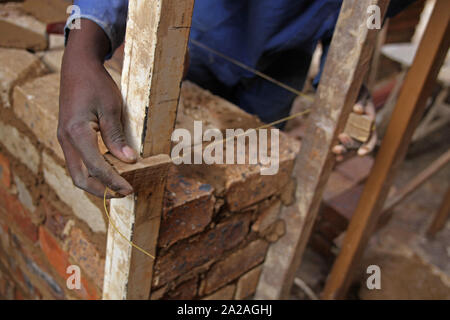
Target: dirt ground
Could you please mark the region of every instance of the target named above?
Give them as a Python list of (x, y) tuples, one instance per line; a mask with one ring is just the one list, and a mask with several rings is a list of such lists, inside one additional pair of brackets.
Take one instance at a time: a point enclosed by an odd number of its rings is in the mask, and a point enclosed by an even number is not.
[[(450, 299), (450, 223), (432, 239), (426, 238), (425, 233), (439, 207), (450, 181), (450, 164), (436, 174), (395, 208), (391, 219), (388, 224), (378, 231), (372, 238), (369, 246), (366, 250), (356, 282), (349, 292), (348, 299)], [(450, 131), (445, 127), (431, 136), (410, 146), (406, 160), (402, 165), (396, 177), (394, 185), (400, 188), (450, 147)], [(312, 250), (308, 249), (305, 254), (302, 264), (297, 273), (297, 277), (303, 280), (313, 292), (309, 294), (297, 284), (293, 286), (290, 299), (311, 299), (319, 296), (331, 267), (323, 258)], [(365, 284), (368, 275), (364, 273), (365, 267), (370, 264), (378, 264), (381, 269), (382, 290), (368, 290)]]

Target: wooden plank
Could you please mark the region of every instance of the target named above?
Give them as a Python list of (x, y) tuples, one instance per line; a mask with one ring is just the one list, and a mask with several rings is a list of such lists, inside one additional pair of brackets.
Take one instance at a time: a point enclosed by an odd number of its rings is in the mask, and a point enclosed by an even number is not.
[(344, 298), (352, 279), (355, 269), (376, 225), (397, 169), (403, 160), (414, 130), (421, 118), (426, 106), (426, 102), (431, 93), (439, 71), (443, 63), (449, 47), (450, 41), (449, 33), (450, 1), (446, 0), (438, 0), (412, 66), (407, 75), (384, 139), (377, 155), (376, 160), (348, 229), (340, 252), (331, 271), (322, 295), (323, 299), (337, 299)]
[(370, 137), (372, 132), (373, 122), (367, 115), (362, 115), (354, 113), (351, 113), (348, 119), (347, 123), (345, 127), (344, 132), (354, 139), (364, 143), (368, 141)]
[(161, 175), (165, 176), (172, 162), (171, 158), (167, 155), (163, 154), (158, 155), (147, 158), (142, 158), (133, 164), (124, 163), (108, 153), (104, 155), (106, 159), (123, 178), (129, 182), (135, 192), (139, 192), (144, 191), (152, 186), (155, 180), (159, 178)]
[[(194, 0), (130, 0), (126, 35), (124, 64), (122, 76), (122, 92), (125, 104), (123, 116), (126, 136), (131, 146), (140, 152), (141, 156), (145, 157), (169, 153), (171, 145), (170, 137), (174, 127), (183, 71), (184, 60), (190, 29)], [(108, 233), (103, 299), (149, 299), (154, 260), (134, 249), (110, 226)], [(124, 199), (111, 200), (111, 214), (113, 222), (128, 239), (153, 255), (155, 254), (158, 236), (163, 196), (166, 176), (162, 174), (159, 178), (154, 179), (150, 188), (136, 193)]]
[(436, 233), (443, 229), (450, 215), (450, 186), (447, 190), (446, 194), (445, 194), (441, 204), (439, 210), (434, 218), (432, 223), (427, 231), (427, 236), (432, 237), (436, 235)]
[(391, 210), (410, 194), (414, 191), (429, 179), (447, 164), (450, 160), (450, 150), (449, 150), (435, 160), (426, 168), (416, 175), (403, 187), (387, 199), (383, 208), (383, 213), (386, 213)]
[(379, 5), (383, 18), (387, 7), (389, 0), (344, 0), (334, 34), (324, 70), (309, 120), (305, 138), (302, 141), (302, 147), (296, 162), (294, 172), (297, 178), (296, 201), (294, 205), (282, 209), (281, 216), (287, 223), (285, 236), (271, 246), (268, 252), (256, 294), (256, 299), (272, 299), (287, 298), (294, 279), (295, 272), (300, 264), (302, 255), (310, 235), (326, 183), (331, 172), (335, 159), (330, 149), (337, 143), (337, 136), (343, 130), (352, 108), (356, 101), (364, 76), (367, 71), (378, 30), (368, 30), (366, 23), (368, 18), (367, 9), (369, 5)]

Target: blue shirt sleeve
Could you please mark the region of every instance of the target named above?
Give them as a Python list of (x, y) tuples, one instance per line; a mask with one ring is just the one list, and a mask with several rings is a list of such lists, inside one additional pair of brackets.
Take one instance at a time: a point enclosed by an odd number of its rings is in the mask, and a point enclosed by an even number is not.
[(99, 25), (107, 35), (110, 41), (111, 50), (106, 58), (110, 58), (114, 52), (123, 42), (125, 35), (128, 6), (128, 0), (75, 0), (71, 16), (68, 19), (65, 28), (65, 34), (66, 40), (71, 28), (75, 25), (72, 23), (74, 19), (81, 18), (88, 19)]

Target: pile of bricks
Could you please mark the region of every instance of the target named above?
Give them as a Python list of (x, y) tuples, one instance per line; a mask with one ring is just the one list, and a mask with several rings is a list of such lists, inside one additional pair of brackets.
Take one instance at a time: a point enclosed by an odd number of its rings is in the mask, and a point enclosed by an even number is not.
[(325, 189), (322, 202), (316, 222), (315, 222), (309, 244), (316, 252), (320, 254), (329, 261), (333, 261), (338, 251), (339, 239), (347, 229), (353, 214), (356, 208), (364, 187), (364, 183), (368, 176), (375, 160), (370, 156), (363, 157), (353, 157), (341, 163), (337, 164), (328, 181)]
[[(12, 43), (0, 43), (0, 116), (0, 297), (12, 299), (101, 299), (105, 257), (107, 222), (102, 209), (102, 201), (74, 187), (64, 164), (63, 154), (56, 137), (59, 91), (59, 73), (63, 48), (61, 36), (44, 37), (45, 45), (31, 47), (22, 42), (20, 49)], [(280, 170), (275, 176), (261, 176), (258, 166), (240, 165), (203, 165), (173, 166), (170, 170), (166, 190), (152, 285), (151, 299), (241, 299), (251, 297), (255, 290), (268, 247), (283, 236), (286, 222), (277, 218), (280, 208), (293, 202), (292, 166), (300, 145), (296, 140), (280, 134)], [(188, 128), (194, 120), (201, 120), (209, 126), (221, 129), (230, 128), (251, 128), (260, 122), (228, 102), (190, 83), (184, 83), (176, 126)], [(38, 24), (43, 22), (25, 12), (20, 4), (0, 5), (0, 16), (8, 10), (28, 21)], [(81, 268), (81, 289), (69, 289), (66, 284), (70, 264)], [(120, 79), (120, 70), (107, 68), (117, 83)]]

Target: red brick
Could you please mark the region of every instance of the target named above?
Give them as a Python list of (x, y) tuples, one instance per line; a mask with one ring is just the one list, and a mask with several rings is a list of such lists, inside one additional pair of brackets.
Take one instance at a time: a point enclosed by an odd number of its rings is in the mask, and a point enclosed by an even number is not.
[(72, 227), (70, 234), (70, 237), (68, 241), (68, 251), (73, 261), (81, 267), (86, 275), (93, 281), (98, 288), (103, 288), (104, 268), (105, 259), (101, 257), (95, 245), (91, 243), (85, 233), (80, 229), (76, 227)]
[(279, 170), (277, 174), (273, 175), (261, 175), (260, 166), (254, 166), (226, 165), (226, 172), (227, 180), (225, 185), (226, 193), (225, 197), (229, 209), (234, 212), (239, 211), (244, 208), (252, 205), (275, 194), (280, 194), (291, 179), (294, 161), (296, 155), (299, 151), (299, 143), (293, 139), (280, 135), (280, 151)]
[(19, 288), (16, 288), (15, 293), (15, 298), (13, 299), (18, 300), (25, 300), (25, 299), (20, 290), (17, 289)]
[(2, 154), (0, 154), (0, 185), (7, 189), (10, 188), (11, 184), (11, 176), (10, 163), (8, 158)]
[(50, 269), (49, 263), (44, 263), (35, 247), (29, 248), (25, 245), (13, 234), (12, 238), (15, 250), (15, 256), (14, 256), (16, 264), (14, 264), (12, 272), (22, 278), (24, 282), (38, 288), (42, 292), (42, 296), (47, 299), (51, 298), (56, 299), (65, 299), (65, 294), (61, 285), (53, 278), (53, 273)]
[(242, 276), (238, 281), (236, 291), (235, 298), (239, 300), (248, 298), (254, 294), (259, 280), (262, 269), (261, 265), (251, 270)]
[(6, 219), (11, 222), (16, 226), (17, 226), (21, 233), (33, 242), (36, 242), (38, 238), (38, 227), (32, 222), (31, 215), (22, 205), (19, 201), (15, 196), (10, 194), (4, 189), (0, 187), (0, 213), (3, 213)]
[(308, 244), (314, 251), (318, 253), (323, 257), (329, 259), (333, 259), (336, 257), (335, 256), (332, 252), (333, 243), (329, 241), (329, 240), (325, 238), (319, 233), (313, 233), (310, 238)]
[(167, 296), (163, 298), (165, 299), (170, 300), (191, 300), (195, 298), (197, 294), (198, 283), (198, 279), (199, 278), (195, 277), (191, 279), (184, 282), (178, 286), (173, 290), (167, 294)]
[(39, 229), (39, 241), (41, 248), (47, 259), (50, 264), (63, 279), (67, 279), (67, 275), (66, 271), (68, 266), (70, 265), (68, 253), (63, 250), (57, 241), (42, 225)]
[(257, 219), (252, 226), (252, 231), (257, 232), (261, 232), (265, 230), (278, 219), (278, 217), (280, 210), (281, 206), (281, 202), (278, 200), (276, 201), (271, 203), (261, 209)]
[(81, 287), (79, 290), (75, 289), (76, 294), (80, 296), (82, 299), (87, 300), (99, 300), (100, 296), (98, 291), (93, 284), (90, 283), (86, 278), (82, 277), (81, 278)]
[(295, 178), (293, 176), (291, 179), (285, 187), (280, 197), (280, 199), (284, 206), (289, 206), (293, 204), (295, 199), (295, 195), (297, 183)]
[[(203, 181), (212, 185), (216, 189), (215, 194), (225, 198), (229, 210), (237, 212), (275, 194), (280, 194), (291, 178), (294, 160), (300, 148), (300, 143), (280, 132), (279, 147), (279, 171), (274, 175), (261, 175), (261, 165), (236, 164), (190, 165), (183, 166), (190, 175), (198, 175)], [(240, 128), (244, 130), (258, 127), (261, 123), (257, 118), (245, 112), (234, 105), (186, 81), (182, 88), (182, 100), (177, 117), (177, 128), (184, 128), (193, 132), (193, 121), (201, 119), (208, 119), (208, 128), (215, 128), (223, 132), (227, 129), (235, 129)]]
[(222, 288), (208, 296), (202, 299), (207, 300), (232, 300), (234, 295), (235, 289), (236, 291), (236, 286), (233, 284)]
[(337, 171), (333, 171), (330, 176), (328, 180), (324, 191), (323, 198), (324, 201), (327, 201), (340, 194), (351, 188), (357, 184), (351, 179), (347, 177), (341, 173)]
[(286, 231), (286, 225), (284, 220), (281, 219), (277, 221), (269, 228), (268, 227), (268, 232), (265, 236), (265, 239), (271, 243), (278, 241), (281, 237), (285, 235)]
[(175, 244), (164, 256), (158, 258), (156, 262), (153, 280), (153, 286), (158, 287), (172, 280), (194, 268), (215, 260), (220, 258), (223, 253), (239, 244), (244, 238), (248, 232), (250, 215), (240, 215), (218, 225), (213, 229), (199, 236), (191, 242)]
[(205, 184), (179, 174), (176, 168), (173, 166), (169, 173), (166, 189), (163, 212), (159, 234), (158, 246), (163, 247), (167, 247), (180, 240), (201, 232), (210, 223), (214, 210), (215, 199), (213, 195), (214, 189), (209, 184)]
[(45, 226), (50, 233), (54, 236), (60, 240), (65, 240), (67, 235), (64, 235), (64, 230), (68, 221), (66, 217), (62, 215), (60, 211), (57, 209), (45, 199), (43, 198), (40, 203), (42, 209), (45, 216)]
[(344, 217), (348, 222), (351, 218), (356, 208), (363, 190), (364, 185), (357, 185), (327, 202), (327, 206), (332, 210), (333, 210), (338, 214)]
[(13, 300), (15, 295), (15, 285), (12, 279), (5, 274), (0, 271), (0, 298), (3, 299)]
[(370, 172), (374, 162), (373, 156), (366, 156), (362, 157), (356, 156), (358, 157), (353, 157), (346, 161), (336, 166), (336, 170), (354, 182), (359, 183), (365, 180), (368, 176)]
[[(43, 252), (47, 258), (48, 262), (61, 277), (65, 282), (68, 277), (67, 271), (67, 267), (72, 264), (69, 261), (69, 257), (68, 253), (63, 250), (57, 241), (42, 225), (39, 229), (39, 241)], [(83, 299), (92, 300), (99, 299), (98, 291), (95, 287), (89, 280), (84, 277), (82, 272), (81, 277), (81, 289), (73, 289), (74, 293), (81, 297)]]
[(341, 234), (345, 231), (345, 229), (341, 229), (327, 221), (320, 221), (320, 223), (315, 228), (314, 232), (318, 232), (324, 237), (330, 241), (332, 241)]
[(1, 221), (0, 222), (0, 244), (4, 251), (7, 253), (9, 252), (10, 245), (10, 241), (9, 230), (8, 226)]
[(226, 259), (215, 264), (210, 270), (207, 275), (205, 289), (205, 293), (208, 294), (212, 292), (235, 279), (252, 268), (260, 264), (264, 261), (269, 244), (263, 240), (257, 240), (252, 242), (244, 248), (232, 254)]

